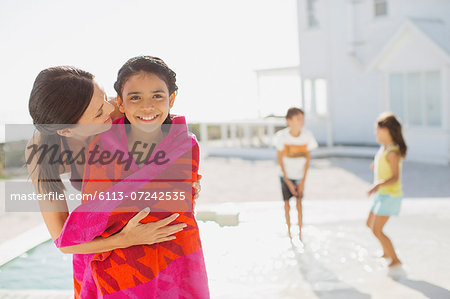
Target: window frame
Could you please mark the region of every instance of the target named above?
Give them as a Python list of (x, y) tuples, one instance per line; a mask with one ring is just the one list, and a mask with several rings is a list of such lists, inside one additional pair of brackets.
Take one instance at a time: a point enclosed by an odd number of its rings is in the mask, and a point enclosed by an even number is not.
[[(389, 12), (389, 9), (388, 0), (373, 0), (373, 16), (376, 18), (380, 18), (388, 16)], [(380, 6), (381, 7), (384, 6), (384, 13), (380, 14), (377, 10)]]
[[(302, 96), (301, 105), (302, 107), (308, 115), (313, 115), (319, 117), (329, 117), (329, 99), (328, 80), (324, 77), (310, 77), (302, 79)], [(319, 113), (318, 104), (318, 95), (317, 84), (317, 80), (322, 80), (324, 84), (324, 108), (325, 112)]]
[(319, 27), (319, 22), (317, 16), (317, 12), (316, 8), (317, 0), (306, 0), (306, 27), (309, 29), (314, 29)]
[[(401, 97), (402, 95), (401, 104), (403, 117), (401, 119), (405, 127), (409, 128), (426, 129), (444, 129), (445, 123), (444, 106), (444, 94), (442, 93), (443, 79), (443, 73), (441, 69), (427, 69), (425, 70), (396, 71), (388, 72), (387, 76), (388, 82), (388, 107), (393, 113), (398, 114), (398, 112), (393, 110), (392, 88), (391, 84), (393, 75), (401, 75), (402, 84)], [(426, 75), (431, 73), (437, 73), (438, 75), (439, 105), (438, 109), (440, 110), (439, 120), (440, 124), (436, 125), (429, 124), (430, 122), (429, 116), (426, 107), (427, 104), (426, 97), (427, 92), (426, 87)], [(412, 124), (410, 120), (409, 111), (409, 106), (410, 102), (406, 100), (408, 87), (407, 76), (413, 74), (419, 74), (419, 84), (420, 108), (419, 106), (420, 114), (420, 124)]]

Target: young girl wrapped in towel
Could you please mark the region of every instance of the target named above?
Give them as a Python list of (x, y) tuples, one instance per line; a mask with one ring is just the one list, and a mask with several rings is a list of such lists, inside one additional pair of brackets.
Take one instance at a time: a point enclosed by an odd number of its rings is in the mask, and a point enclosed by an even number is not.
[(118, 94), (117, 102), (120, 110), (126, 116), (115, 121), (112, 129), (96, 137), (89, 147), (89, 163), (86, 163), (82, 190), (87, 199), (69, 217), (60, 236), (55, 242), (59, 248), (87, 242), (98, 236), (107, 237), (119, 232), (144, 207), (150, 207), (150, 213), (144, 213), (140, 223), (154, 222), (172, 215), (180, 214), (173, 223), (187, 223), (185, 228), (163, 242), (150, 245), (138, 245), (90, 255), (74, 255), (75, 298), (209, 298), (208, 284), (198, 226), (193, 213), (193, 194), (192, 183), (198, 180), (199, 148), (195, 137), (188, 132), (184, 117), (171, 115), (169, 111), (173, 106), (177, 89), (175, 74), (161, 59), (149, 56), (142, 56), (129, 59), (119, 71), (115, 88)]

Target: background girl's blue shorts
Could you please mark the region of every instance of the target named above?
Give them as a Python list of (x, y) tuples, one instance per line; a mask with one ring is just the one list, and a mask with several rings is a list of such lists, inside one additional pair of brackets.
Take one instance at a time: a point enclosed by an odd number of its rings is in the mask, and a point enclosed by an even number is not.
[(378, 215), (387, 216), (398, 216), (401, 208), (401, 204), (403, 197), (401, 196), (394, 196), (387, 194), (385, 194), (375, 193), (373, 206), (372, 206), (371, 210), (374, 214)]

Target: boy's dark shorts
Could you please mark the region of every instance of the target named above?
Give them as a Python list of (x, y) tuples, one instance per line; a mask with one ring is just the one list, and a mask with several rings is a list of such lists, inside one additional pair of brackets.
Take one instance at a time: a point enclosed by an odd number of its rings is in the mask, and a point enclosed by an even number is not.
[[(294, 196), (291, 192), (288, 187), (284, 181), (284, 180), (281, 176), (280, 179), (282, 190), (283, 199), (284, 201), (288, 201), (290, 198)], [(294, 180), (288, 179), (296, 186), (297, 186), (301, 180)], [(302, 197), (301, 195), (300, 197)]]

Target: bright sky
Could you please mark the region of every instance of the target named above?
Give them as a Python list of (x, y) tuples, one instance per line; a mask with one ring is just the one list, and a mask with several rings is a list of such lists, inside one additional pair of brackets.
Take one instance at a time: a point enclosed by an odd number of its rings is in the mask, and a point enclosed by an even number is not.
[[(2, 93), (0, 114), (2, 123), (32, 123), (28, 111), (28, 99), (35, 77), (44, 68), (57, 65), (73, 65), (92, 72), (110, 97), (115, 95), (113, 87), (118, 70), (127, 59), (142, 54), (159, 56), (177, 73), (178, 97), (172, 112), (185, 115), (188, 121), (233, 120), (257, 117), (257, 89), (255, 69), (298, 65), (297, 17), (295, 0), (168, 0), (162, 1), (126, 0), (80, 0), (74, 1), (60, 0), (56, 1), (0, 0), (0, 78)], [(277, 92), (272, 100), (286, 106), (298, 104), (300, 100), (289, 95), (282, 86), (276, 86)]]

